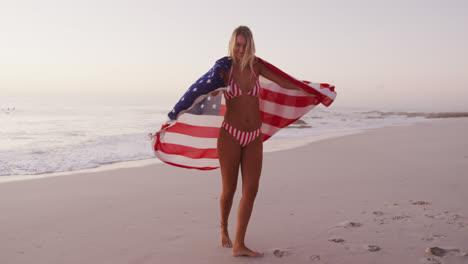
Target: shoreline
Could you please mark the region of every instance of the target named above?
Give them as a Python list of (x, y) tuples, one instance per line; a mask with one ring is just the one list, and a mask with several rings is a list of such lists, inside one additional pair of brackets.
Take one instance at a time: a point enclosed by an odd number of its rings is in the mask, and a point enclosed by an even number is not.
[[(287, 150), (302, 147), (315, 142), (341, 137), (345, 137), (351, 135), (363, 133), (377, 129), (384, 129), (389, 127), (410, 126), (423, 122), (428, 122), (435, 121), (438, 119), (433, 119), (431, 120), (414, 120), (413, 122), (407, 123), (382, 125), (378, 126), (358, 129), (351, 129), (338, 132), (315, 136), (311, 136), (296, 138), (277, 138), (279, 139), (272, 138), (264, 143), (264, 153), (274, 152)], [(143, 167), (156, 164), (162, 164), (164, 163), (155, 157), (152, 158), (128, 161), (120, 161), (101, 165), (97, 167), (81, 169), (69, 171), (55, 172), (39, 174), (13, 175), (8, 175), (0, 176), (0, 184), (10, 182), (19, 181), (40, 179), (52, 177), (64, 176), (85, 173), (89, 173), (109, 171), (126, 168), (134, 168)]]
[[(56, 116), (50, 113), (52, 108), (38, 115), (43, 118), (50, 118), (64, 124), (64, 128), (57, 130), (53, 127), (54, 122), (47, 122), (37, 137), (28, 134), (29, 128), (17, 129), (23, 126), (17, 122), (22, 119), (28, 120), (31, 116), (32, 112), (21, 117), (5, 120), (4, 125), (7, 129), (1, 134), (8, 139), (0, 152), (0, 182), (8, 181), (15, 179), (25, 179), (91, 171), (100, 171), (123, 167), (127, 165), (114, 165), (122, 162), (131, 167), (149, 165), (154, 157), (151, 149), (151, 145), (142, 131), (153, 131), (154, 126), (154, 115), (149, 115), (149, 111), (133, 112), (128, 118), (134, 119), (144, 118), (141, 124), (147, 124), (151, 120), (151, 128), (144, 126), (137, 130), (129, 130), (121, 135), (116, 128), (121, 127), (118, 122), (114, 123), (109, 131), (101, 135), (100, 115), (92, 115), (88, 113), (76, 116), (77, 108), (72, 111)], [(265, 151), (287, 149), (299, 146), (325, 138), (360, 132), (370, 129), (382, 127), (388, 127), (428, 121), (430, 116), (438, 116), (442, 118), (468, 116), (468, 112), (453, 112), (439, 113), (433, 112), (417, 113), (354, 108), (355, 109), (335, 109), (319, 108), (301, 120), (308, 124), (304, 126), (293, 125), (283, 129), (270, 140), (265, 142)], [(72, 125), (66, 125), (72, 120), (81, 120), (77, 128)], [(127, 107), (116, 107), (116, 115)], [(271, 144), (274, 139), (276, 144)]]

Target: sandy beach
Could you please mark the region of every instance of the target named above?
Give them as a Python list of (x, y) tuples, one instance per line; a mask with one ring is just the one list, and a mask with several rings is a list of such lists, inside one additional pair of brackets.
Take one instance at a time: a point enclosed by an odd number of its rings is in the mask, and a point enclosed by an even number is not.
[[(411, 125), (381, 128), (357, 134), (319, 141), (294, 149), (265, 153), (261, 183), (246, 239), (247, 246), (264, 253), (264, 258), (231, 257), (231, 250), (220, 246), (219, 225), (219, 197), (221, 189), (219, 170), (209, 171), (186, 170), (162, 164), (20, 181), (0, 183), (0, 264), (41, 263), (133, 263), (137, 264), (158, 263), (468, 263), (468, 230), (468, 117), (436, 120)], [(240, 196), (239, 183), (230, 219), (230, 235), (234, 234), (237, 206)], [(447, 250), (436, 256), (425, 251), (433, 246)]]

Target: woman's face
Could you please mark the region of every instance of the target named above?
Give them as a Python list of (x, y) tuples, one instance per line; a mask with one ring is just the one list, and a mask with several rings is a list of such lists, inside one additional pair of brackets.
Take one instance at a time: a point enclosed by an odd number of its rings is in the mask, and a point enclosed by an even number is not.
[(236, 38), (236, 40), (234, 50), (234, 54), (237, 60), (241, 60), (244, 55), (246, 47), (247, 41), (244, 36), (240, 35), (239, 34)]

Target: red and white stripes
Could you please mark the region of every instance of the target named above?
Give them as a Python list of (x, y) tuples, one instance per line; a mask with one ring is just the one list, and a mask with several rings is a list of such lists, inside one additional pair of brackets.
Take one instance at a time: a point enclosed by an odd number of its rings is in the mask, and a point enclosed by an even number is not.
[(238, 140), (240, 145), (243, 147), (247, 146), (250, 143), (259, 136), (261, 132), (260, 128), (254, 131), (246, 132), (247, 131), (242, 131), (233, 127), (229, 124), (227, 122), (223, 121), (222, 126), (224, 128), (233, 136)]
[(236, 85), (232, 76), (232, 67), (231, 70), (228, 83), (229, 85), (229, 89), (228, 90), (223, 92), (226, 99), (230, 99), (243, 95), (247, 95), (254, 96), (258, 97), (260, 94), (260, 89), (261, 89), (257, 75), (256, 75), (254, 71), (253, 73), (256, 79), (256, 81), (254, 86), (249, 92), (245, 93)]

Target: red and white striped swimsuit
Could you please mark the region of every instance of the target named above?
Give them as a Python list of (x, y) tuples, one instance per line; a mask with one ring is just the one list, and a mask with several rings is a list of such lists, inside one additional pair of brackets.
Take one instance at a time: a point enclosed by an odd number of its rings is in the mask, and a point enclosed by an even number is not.
[(237, 86), (232, 77), (232, 67), (231, 69), (228, 83), (229, 85), (229, 90), (223, 92), (226, 99), (231, 99), (239, 96), (246, 95), (254, 96), (258, 97), (260, 93), (260, 86), (257, 75), (256, 75), (254, 71), (253, 72), (254, 75), (256, 79), (255, 86), (247, 93), (244, 92)]
[(261, 133), (261, 129), (259, 127), (257, 130), (248, 132), (237, 129), (232, 126), (225, 121), (223, 121), (222, 126), (228, 132), (238, 140), (241, 147), (245, 147), (246, 146), (258, 137)]
[[(245, 147), (254, 140), (262, 133), (260, 128), (254, 131), (243, 131), (235, 128), (225, 121), (223, 121), (222, 126), (228, 132), (238, 140), (241, 147)], [(231, 70), (228, 83), (229, 83), (229, 90), (222, 92), (227, 100), (240, 96), (245, 95), (255, 96), (258, 97), (260, 93), (260, 85), (257, 76), (253, 70), (253, 73), (256, 79), (255, 86), (247, 93), (244, 92), (237, 86), (232, 77), (232, 67)]]

